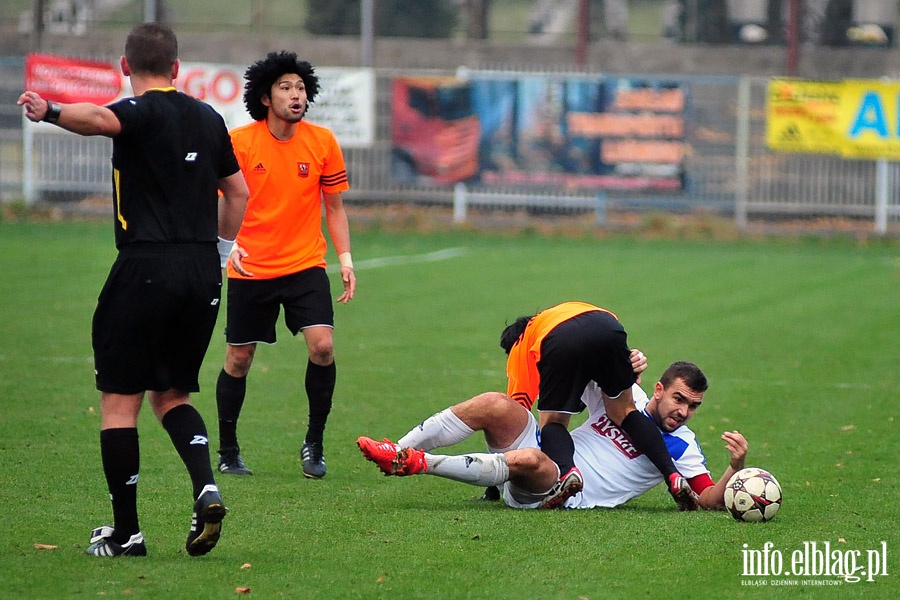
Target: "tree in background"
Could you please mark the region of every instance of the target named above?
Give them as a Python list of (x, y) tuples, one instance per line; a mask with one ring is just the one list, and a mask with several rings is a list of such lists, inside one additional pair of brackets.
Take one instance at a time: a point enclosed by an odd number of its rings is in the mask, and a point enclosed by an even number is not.
[(360, 0), (309, 0), (306, 21), (306, 28), (311, 34), (322, 35), (359, 35), (361, 31), (360, 20)]
[[(455, 2), (424, 2), (420, 0), (375, 0), (375, 35), (387, 37), (446, 38), (455, 34), (459, 20), (459, 8)], [(361, 30), (360, 23), (360, 0), (309, 0), (306, 27), (310, 33), (320, 35), (359, 35)]]
[(489, 24), (490, 0), (465, 0), (466, 11), (467, 15), (467, 35), (468, 39), (488, 39), (489, 35)]
[(732, 42), (729, 30), (727, 3), (715, 0), (702, 0), (694, 3), (697, 8), (697, 17), (696, 30), (698, 37), (697, 41), (712, 44), (723, 44)]
[(848, 29), (853, 23), (853, 4), (852, 0), (830, 0), (826, 7), (825, 17), (822, 24), (821, 41), (822, 45), (835, 46), (846, 46), (850, 44), (847, 34)]

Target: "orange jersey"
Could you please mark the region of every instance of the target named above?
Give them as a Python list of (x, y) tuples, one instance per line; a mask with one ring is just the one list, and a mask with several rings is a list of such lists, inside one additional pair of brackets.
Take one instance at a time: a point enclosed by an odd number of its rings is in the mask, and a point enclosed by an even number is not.
[[(301, 121), (292, 140), (280, 141), (272, 136), (263, 119), (231, 131), (232, 142), (237, 159), (250, 191), (250, 197), (237, 242), (249, 254), (242, 262), (255, 279), (269, 279), (287, 275), (318, 266), (325, 267), (326, 240), (322, 230), (322, 193), (341, 193), (349, 188), (345, 165), (341, 150), (332, 132), (326, 128)], [(243, 278), (228, 262), (228, 278)]]
[(561, 323), (583, 313), (595, 311), (605, 312), (615, 317), (612, 312), (587, 303), (574, 301), (562, 303), (539, 312), (529, 322), (522, 336), (513, 346), (508, 356), (507, 367), (508, 386), (507, 395), (530, 410), (539, 397), (540, 378), (537, 366), (541, 358), (541, 348), (544, 338)]

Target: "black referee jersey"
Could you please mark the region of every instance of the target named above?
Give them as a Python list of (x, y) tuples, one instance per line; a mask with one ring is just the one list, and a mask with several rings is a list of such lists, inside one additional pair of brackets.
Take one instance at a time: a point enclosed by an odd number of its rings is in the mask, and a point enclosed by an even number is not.
[(218, 180), (235, 174), (239, 169), (224, 120), (212, 107), (172, 88), (149, 90), (140, 96), (121, 100), (108, 106), (117, 116), (122, 126), (121, 133), (113, 138), (113, 197), (115, 216), (115, 238), (117, 249), (135, 243), (177, 243), (216, 242), (218, 231)]

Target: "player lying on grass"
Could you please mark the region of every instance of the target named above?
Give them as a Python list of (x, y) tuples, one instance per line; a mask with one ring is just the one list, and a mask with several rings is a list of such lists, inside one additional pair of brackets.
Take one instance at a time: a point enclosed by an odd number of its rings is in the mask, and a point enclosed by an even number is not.
[[(607, 417), (599, 388), (592, 383), (585, 391), (583, 399), (589, 411), (587, 420), (571, 432), (575, 448), (575, 462), (583, 478), (560, 479), (559, 466), (540, 450), (538, 423), (532, 413), (502, 393), (490, 392), (479, 395), (431, 416), (395, 443), (360, 437), (357, 442), (365, 458), (377, 464), (386, 475), (430, 474), (480, 486), (501, 485), (503, 501), (513, 508), (537, 508), (555, 505), (546, 501), (553, 496), (566, 496), (565, 508), (615, 507), (643, 494), (664, 480), (659, 471), (643, 454), (637, 452), (627, 435)], [(733, 473), (744, 467), (748, 445), (743, 435), (736, 431), (726, 431), (721, 436), (730, 455), (730, 464), (718, 481), (713, 481), (694, 433), (686, 425), (701, 404), (707, 387), (706, 377), (694, 363), (676, 361), (666, 369), (649, 398), (637, 384), (632, 387), (636, 407), (657, 424), (679, 471), (687, 478), (703, 509), (723, 509), (725, 484)], [(490, 453), (472, 453), (460, 455), (430, 454), (431, 449), (457, 444), (477, 431), (483, 431)]]
[[(627, 435), (636, 450), (654, 464), (668, 483), (670, 493), (681, 510), (695, 510), (697, 505), (689, 486), (673, 462), (658, 428), (636, 409), (631, 390), (640, 372), (634, 366), (634, 352), (627, 344), (627, 333), (615, 314), (595, 305), (578, 301), (569, 301), (552, 306), (533, 315), (520, 317), (502, 331), (500, 345), (507, 354), (507, 395), (527, 409), (537, 408), (542, 450), (560, 467), (561, 481), (582, 479), (574, 460), (574, 447), (568, 428), (572, 414), (580, 414), (586, 408), (581, 397), (591, 382), (599, 386), (607, 417)], [(566, 498), (554, 498), (550, 502), (562, 502)], [(490, 487), (483, 498), (491, 499)]]

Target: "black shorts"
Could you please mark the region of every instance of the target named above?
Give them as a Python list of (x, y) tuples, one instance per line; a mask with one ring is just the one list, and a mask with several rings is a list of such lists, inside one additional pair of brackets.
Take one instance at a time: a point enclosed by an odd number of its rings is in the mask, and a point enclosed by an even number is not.
[(112, 267), (99, 297), (92, 324), (92, 341), (94, 354), (96, 386), (102, 392), (128, 394), (175, 389), (185, 392), (199, 392), (198, 374), (214, 330), (221, 297), (222, 276), (215, 244), (204, 245), (189, 244), (123, 248)]
[(256, 343), (274, 344), (276, 340), (276, 326), (281, 306), (285, 312), (285, 323), (292, 335), (297, 335), (302, 329), (314, 326), (324, 326), (333, 327), (334, 316), (330, 285), (325, 268), (315, 267), (291, 275), (270, 279), (229, 279), (227, 293), (227, 311), (226, 340), (228, 344), (237, 345)]
[(541, 346), (541, 358), (537, 365), (540, 378), (537, 411), (550, 411), (574, 414), (580, 413), (585, 407), (580, 399), (587, 385), (593, 379), (609, 397), (615, 397), (632, 385), (636, 379), (630, 360), (630, 351), (625, 330), (615, 317), (604, 311), (594, 311), (580, 314), (557, 325), (543, 340)]

